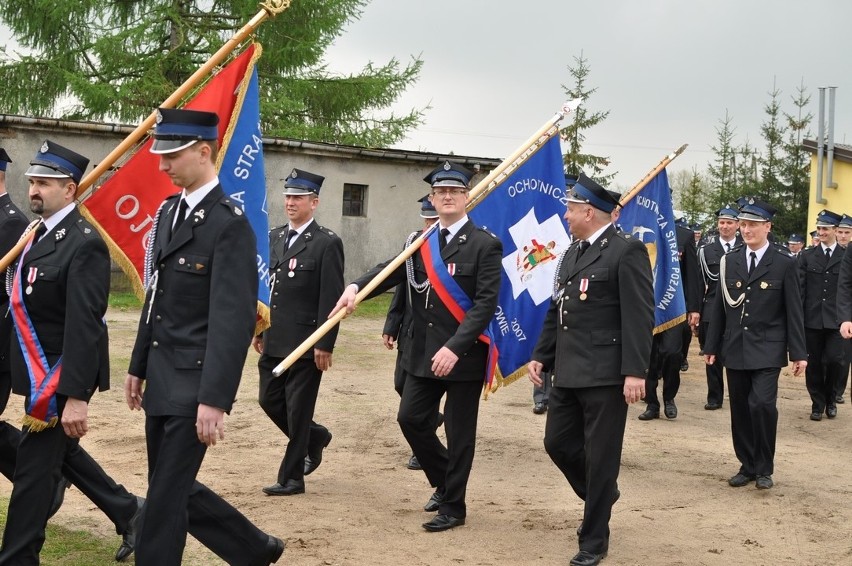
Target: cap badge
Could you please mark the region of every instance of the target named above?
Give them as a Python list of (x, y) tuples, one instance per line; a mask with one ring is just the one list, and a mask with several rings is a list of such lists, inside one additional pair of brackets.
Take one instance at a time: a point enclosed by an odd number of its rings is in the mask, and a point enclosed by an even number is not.
[(49, 146), (46, 140), (41, 147), (40, 149), (40, 153), (47, 153), (49, 150)]
[(749, 203), (747, 204), (753, 205), (755, 203), (755, 199), (752, 197), (750, 197), (747, 202)]
[(449, 161), (445, 161), (443, 168), (446, 172), (447, 171), (451, 170), (452, 167)]
[(163, 119), (163, 116), (160, 110), (158, 109), (156, 112), (155, 122), (158, 124), (162, 123)]
[(297, 171), (295, 168), (291, 173), (290, 176), (292, 178), (296, 178), (298, 176)]

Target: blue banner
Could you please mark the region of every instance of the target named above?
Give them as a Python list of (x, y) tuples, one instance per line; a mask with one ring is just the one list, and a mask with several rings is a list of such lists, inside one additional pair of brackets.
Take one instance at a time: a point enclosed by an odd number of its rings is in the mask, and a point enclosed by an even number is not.
[(269, 326), (269, 233), (266, 196), (266, 188), (262, 138), (259, 113), (259, 95), (257, 71), (253, 64), (250, 80), (242, 82), (241, 88), (245, 90), (241, 94), (234, 111), (226, 151), (219, 173), (221, 184), (229, 191), (229, 197), (236, 202), (240, 203), (255, 233), (257, 242), (257, 262), (259, 281), (258, 332)]
[(526, 375), (526, 367), (539, 336), (551, 298), (557, 261), (560, 255), (571, 243), (563, 217), (567, 203), (562, 158), (558, 137), (553, 137), (470, 212), (470, 217), (476, 224), (493, 232), (502, 240), (504, 251), (502, 280), (495, 320), (497, 329), (496, 344), (499, 351), (497, 377), (494, 385), (507, 384)]
[(655, 310), (655, 335), (684, 321), (686, 313), (675, 224), (670, 190), (666, 172), (664, 168), (636, 195), (625, 205), (618, 221), (623, 230), (644, 243), (648, 249), (654, 276)]

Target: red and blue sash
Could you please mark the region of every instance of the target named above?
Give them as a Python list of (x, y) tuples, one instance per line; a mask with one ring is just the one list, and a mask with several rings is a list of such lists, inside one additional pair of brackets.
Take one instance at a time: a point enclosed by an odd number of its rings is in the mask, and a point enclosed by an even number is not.
[(38, 432), (56, 425), (58, 421), (58, 414), (55, 395), (59, 382), (62, 360), (61, 356), (54, 366), (50, 367), (24, 304), (21, 281), (21, 269), (25, 255), (32, 245), (31, 239), (23, 253), (16, 269), (10, 301), (11, 311), (18, 340), (27, 368), (30, 385), (29, 404), (21, 423), (32, 432)]
[[(443, 237), (438, 229), (434, 229), (420, 249), (429, 281), (432, 287), (442, 302), (457, 321), (461, 323), (467, 311), (473, 306), (473, 302), (453, 278), (449, 271), (448, 267), (441, 258), (438, 238)], [(488, 346), (488, 355), (485, 374), (486, 392), (491, 388), (498, 360), (498, 351), (494, 338), (495, 334), (491, 326), (494, 322), (493, 317), (490, 323), (478, 338), (482, 342)]]

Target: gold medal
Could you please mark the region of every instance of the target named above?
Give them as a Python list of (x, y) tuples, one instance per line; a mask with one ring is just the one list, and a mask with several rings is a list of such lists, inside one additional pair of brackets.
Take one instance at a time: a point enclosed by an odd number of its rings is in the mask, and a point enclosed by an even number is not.
[(581, 301), (585, 301), (587, 298), (587, 294), (585, 293), (581, 293), (579, 297)]
[(770, 286), (769, 285), (766, 281), (762, 281), (760, 284), (760, 288), (765, 290), (766, 289)]
[(32, 293), (33, 289), (34, 288), (30, 285), (28, 285), (25, 289), (25, 293), (28, 295)]
[(288, 275), (289, 278), (293, 278), (295, 275), (294, 271), (290, 271), (289, 270)]
[(740, 288), (742, 284), (740, 281), (737, 281), (736, 284), (736, 288)]

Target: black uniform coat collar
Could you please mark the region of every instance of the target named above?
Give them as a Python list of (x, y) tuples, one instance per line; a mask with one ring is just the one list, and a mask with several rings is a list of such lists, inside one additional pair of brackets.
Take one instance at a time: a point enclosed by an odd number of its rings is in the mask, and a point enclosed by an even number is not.
[(569, 251), (565, 259), (565, 267), (564, 271), (565, 275), (561, 280), (563, 284), (581, 271), (599, 259), (601, 255), (601, 250), (608, 247), (610, 240), (616, 234), (616, 230), (614, 226), (610, 225), (601, 235), (584, 253), (578, 261), (579, 245), (579, 241)]
[(169, 211), (167, 224), (159, 230), (158, 239), (161, 243), (158, 250), (157, 261), (170, 255), (192, 239), (194, 228), (204, 223), (208, 217), (211, 208), (225, 195), (220, 183), (210, 191), (195, 208), (190, 211), (188, 216), (175, 233), (171, 235), (171, 229), (178, 207), (176, 202)]
[[(460, 247), (466, 244), (470, 234), (475, 228), (475, 226), (469, 219), (458, 231), (455, 235), (444, 247), (441, 251), (441, 256), (443, 260), (447, 260), (460, 251)], [(441, 237), (439, 233), (439, 238)]]
[(41, 237), (41, 239), (32, 246), (24, 258), (27, 263), (47, 255), (53, 253), (57, 247), (57, 243), (64, 239), (64, 232), (70, 229), (81, 219), (81, 215), (76, 206), (74, 209), (61, 220), (50, 232)]
[(743, 245), (740, 253), (730, 253), (728, 256), (733, 265), (729, 265), (725, 270), (733, 268), (733, 273), (737, 278), (742, 280), (749, 284), (765, 276), (769, 271), (777, 252), (771, 242), (768, 248), (751, 274), (748, 273), (748, 266), (751, 260), (749, 255), (752, 250), (746, 245)]
[(279, 251), (278, 257), (282, 257), (282, 261), (286, 261), (306, 249), (308, 241), (312, 240), (314, 231), (318, 230), (318, 225), (313, 218), (299, 236), (298, 235), (287, 250), (283, 249), (287, 242), (287, 235), (289, 232), (289, 225), (287, 231), (282, 232), (282, 236), (279, 241), (281, 247)]

